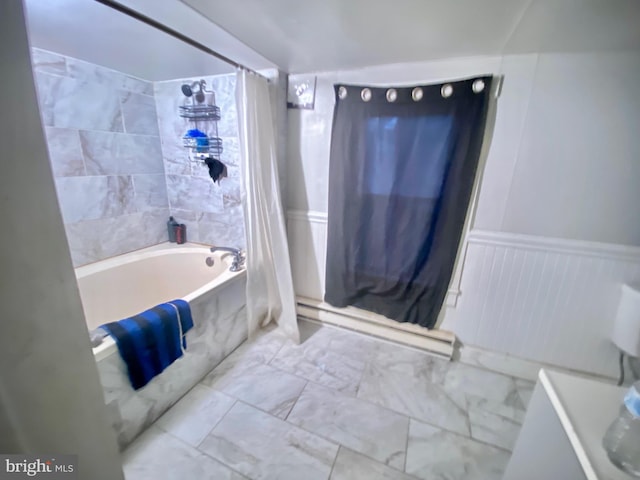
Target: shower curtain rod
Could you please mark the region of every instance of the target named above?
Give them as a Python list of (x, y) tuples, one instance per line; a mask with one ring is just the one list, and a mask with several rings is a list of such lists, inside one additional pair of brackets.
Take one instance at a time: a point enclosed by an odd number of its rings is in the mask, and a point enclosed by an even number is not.
[(236, 68), (244, 70), (264, 78), (265, 77), (249, 67), (244, 66), (189, 37), (149, 17), (138, 12), (127, 6), (112, 0), (94, 0), (97, 2), (131, 17), (163, 32), (196, 48), (201, 51), (210, 55)]

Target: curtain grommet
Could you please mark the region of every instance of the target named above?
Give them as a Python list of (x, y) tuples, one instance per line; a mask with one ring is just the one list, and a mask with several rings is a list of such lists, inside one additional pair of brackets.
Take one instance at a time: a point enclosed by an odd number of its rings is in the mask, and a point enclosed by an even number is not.
[(450, 84), (446, 84), (442, 86), (441, 91), (441, 95), (443, 98), (447, 98), (451, 96), (453, 93), (453, 86)]
[(415, 87), (412, 91), (412, 99), (417, 102), (418, 101), (420, 101), (423, 97), (423, 92), (422, 88), (418, 87)]
[(361, 92), (361, 97), (364, 102), (368, 102), (370, 101), (372, 97), (372, 93), (370, 89), (368, 88), (363, 88)]
[(396, 101), (397, 97), (397, 90), (392, 88), (390, 89), (388, 89), (386, 93), (386, 97), (387, 101), (391, 103)]
[(347, 96), (347, 90), (344, 86), (340, 86), (338, 90), (338, 97), (341, 99), (345, 99)]
[(480, 93), (484, 90), (485, 86), (485, 84), (483, 80), (482, 79), (478, 79), (474, 81), (472, 85), (472, 89), (474, 93)]

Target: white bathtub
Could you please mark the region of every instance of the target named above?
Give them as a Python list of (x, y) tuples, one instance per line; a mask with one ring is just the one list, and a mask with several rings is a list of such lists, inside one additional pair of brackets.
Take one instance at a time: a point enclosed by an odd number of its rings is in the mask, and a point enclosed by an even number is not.
[[(163, 302), (180, 298), (192, 303), (198, 299), (209, 294), (233, 279), (247, 275), (245, 271), (233, 272), (229, 270), (232, 260), (231, 255), (221, 252), (210, 253), (209, 248), (192, 244), (181, 245), (166, 243), (115, 257), (76, 269), (76, 276), (88, 329), (93, 330), (105, 323), (120, 320), (142, 312)], [(103, 344), (93, 349), (97, 360), (118, 352), (115, 343), (109, 336)], [(210, 257), (214, 260), (213, 266), (208, 266), (205, 260)]]
[[(208, 248), (192, 244), (180, 245), (165, 243), (75, 269), (88, 328), (92, 330), (105, 323), (129, 317), (164, 302), (178, 298), (189, 301), (195, 326), (186, 334), (187, 346), (185, 354), (139, 391), (134, 391), (130, 385), (125, 365), (120, 356), (114, 341), (109, 336), (94, 351), (110, 417), (122, 449), (198, 382), (247, 337), (246, 302), (245, 293), (246, 271), (234, 272), (229, 271), (232, 256), (221, 252), (211, 253)], [(208, 266), (206, 260), (210, 256), (214, 261), (213, 266)]]

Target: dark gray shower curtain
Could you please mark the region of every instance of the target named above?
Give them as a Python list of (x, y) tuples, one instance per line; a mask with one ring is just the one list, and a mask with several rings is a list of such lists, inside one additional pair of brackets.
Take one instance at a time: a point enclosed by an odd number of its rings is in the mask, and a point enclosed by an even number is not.
[(335, 85), (336, 102), (333, 125), (330, 165), (327, 260), (325, 301), (337, 307), (354, 306), (380, 314), (400, 322), (409, 322), (433, 328), (448, 288), (475, 178), (483, 137), (492, 77), (477, 77), (470, 79), (442, 84), (392, 89), (341, 85)]

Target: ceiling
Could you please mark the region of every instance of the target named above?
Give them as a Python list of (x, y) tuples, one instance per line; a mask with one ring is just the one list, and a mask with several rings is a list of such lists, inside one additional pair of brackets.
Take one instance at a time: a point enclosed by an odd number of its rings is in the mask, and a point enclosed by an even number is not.
[[(367, 66), (467, 56), (538, 52), (568, 52), (622, 50), (640, 51), (640, 0), (285, 0), (117, 0), (122, 3), (202, 43), (228, 57), (253, 69), (278, 68), (290, 73), (298, 73), (359, 68)], [(31, 42), (33, 46), (103, 65), (148, 80), (165, 80), (232, 72), (232, 67), (155, 29), (91, 0), (25, 0)]]
[[(91, 0), (25, 0), (29, 37), (32, 46), (59, 53), (111, 68), (145, 80), (155, 81), (230, 73), (234, 71), (232, 66), (145, 24)], [(176, 0), (151, 1), (145, 0), (120, 1), (143, 13), (151, 14), (144, 9), (153, 6), (153, 17), (232, 58), (257, 69), (275, 67), (272, 63), (187, 6)]]
[(628, 49), (640, 50), (640, 0), (338, 0), (181, 0), (290, 73), (346, 69), (375, 65), (466, 56), (534, 52), (565, 52)]

